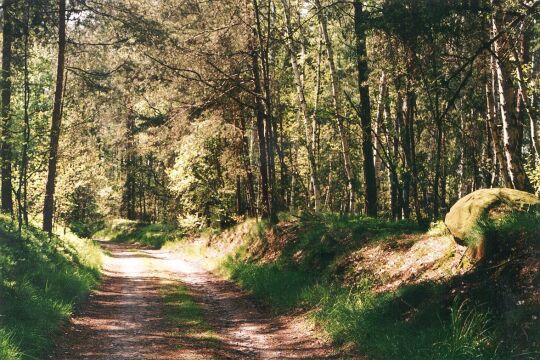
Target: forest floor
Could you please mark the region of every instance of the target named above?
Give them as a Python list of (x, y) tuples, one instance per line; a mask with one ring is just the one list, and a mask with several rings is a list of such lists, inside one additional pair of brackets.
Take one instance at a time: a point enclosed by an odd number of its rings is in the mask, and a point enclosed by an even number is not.
[(317, 359), (344, 358), (337, 355), (327, 341), (317, 336), (315, 330), (297, 317), (274, 315), (231, 282), (217, 277), (192, 260), (188, 260), (177, 253), (161, 250), (151, 250), (135, 245), (117, 244), (101, 242), (108, 256), (104, 259), (104, 273), (102, 285), (90, 295), (88, 301), (82, 304), (57, 341), (57, 346), (50, 358), (58, 360), (87, 359)]

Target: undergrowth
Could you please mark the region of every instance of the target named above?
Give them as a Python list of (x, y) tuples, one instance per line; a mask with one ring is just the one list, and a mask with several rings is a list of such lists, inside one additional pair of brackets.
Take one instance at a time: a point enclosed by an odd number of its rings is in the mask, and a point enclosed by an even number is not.
[[(354, 349), (372, 359), (507, 359), (515, 357), (522, 359), (535, 359), (540, 354), (532, 339), (539, 339), (540, 330), (534, 321), (526, 325), (526, 320), (534, 317), (539, 304), (526, 295), (516, 281), (522, 273), (524, 258), (518, 254), (538, 254), (540, 234), (539, 214), (533, 213), (515, 214), (481, 225), (482, 235), (497, 246), (490, 261), (463, 276), (449, 277), (440, 282), (404, 283), (395, 291), (375, 291), (375, 282), (367, 275), (346, 287), (343, 282), (342, 260), (349, 254), (369, 244), (393, 247), (404, 241), (410, 245), (424, 237), (444, 237), (449, 235), (443, 223), (433, 224), (427, 235), (413, 223), (388, 221), (361, 217), (346, 217), (335, 214), (304, 214), (299, 218), (289, 215), (280, 217), (281, 222), (274, 226), (261, 222), (253, 223), (253, 230), (241, 241), (228, 252), (223, 251), (221, 241), (231, 241), (235, 234), (229, 230), (222, 240), (218, 234), (201, 241), (181, 243), (179, 248), (194, 256), (203, 257), (210, 263), (219, 263), (218, 271), (230, 278), (279, 313), (303, 311), (338, 345)], [(519, 331), (527, 331), (527, 337), (520, 336)]]
[(23, 229), (20, 238), (10, 219), (5, 216), (0, 216), (0, 358), (10, 360), (44, 358), (50, 349), (53, 338), (62, 322), (71, 315), (74, 305), (85, 297), (91, 288), (96, 285), (99, 279), (101, 256), (99, 248), (88, 240), (81, 239), (70, 233), (50, 238), (42, 231), (32, 226)]
[[(258, 254), (246, 250), (250, 245), (241, 247), (222, 259), (221, 270), (259, 299), (269, 304), (279, 313), (302, 309), (308, 312), (313, 320), (328, 333), (336, 344), (348, 347), (352, 346), (373, 359), (508, 359), (514, 351), (512, 342), (504, 344), (504, 326), (498, 306), (497, 294), (501, 289), (489, 281), (484, 283), (477, 278), (472, 281), (477, 285), (467, 287), (463, 292), (459, 289), (460, 278), (450, 278), (445, 282), (426, 282), (418, 284), (404, 284), (395, 292), (374, 292), (372, 281), (367, 277), (348, 287), (342, 286), (337, 265), (344, 254), (372, 242), (387, 242), (403, 233), (416, 234), (419, 229), (408, 223), (393, 223), (367, 218), (343, 218), (336, 215), (299, 219), (298, 240), (287, 243), (278, 258), (270, 262), (261, 261)], [(485, 228), (486, 236), (504, 238), (513, 237), (535, 241), (534, 232), (540, 223), (535, 215), (511, 215)], [(435, 224), (428, 233), (432, 236), (442, 236), (448, 234), (440, 224)], [(534, 358), (536, 353), (531, 352), (531, 356), (522, 358)], [(486, 273), (478, 275), (486, 279)]]
[(94, 238), (104, 238), (113, 242), (124, 243), (135, 243), (148, 246), (155, 248), (160, 248), (167, 242), (182, 236), (182, 232), (173, 226), (164, 224), (149, 224), (123, 219), (118, 219), (113, 221), (102, 229), (94, 234)]

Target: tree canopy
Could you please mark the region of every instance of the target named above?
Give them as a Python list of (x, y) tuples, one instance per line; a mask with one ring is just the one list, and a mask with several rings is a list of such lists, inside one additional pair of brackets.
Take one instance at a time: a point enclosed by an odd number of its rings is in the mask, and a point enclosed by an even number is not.
[(395, 219), (412, 219), (424, 223), (442, 218), (453, 201), (479, 188), (506, 187), (532, 192), (540, 190), (539, 66), (540, 1), (488, 0), (376, 0), (347, 2), (271, 0), (236, 1), (152, 0), (4, 0), (2, 7), (1, 148), (1, 207), (23, 222), (42, 213), (44, 229), (50, 231), (54, 220), (78, 227), (92, 227), (106, 217), (121, 217), (148, 222), (172, 222), (190, 228), (225, 226), (246, 215), (274, 220), (280, 211), (358, 213)]

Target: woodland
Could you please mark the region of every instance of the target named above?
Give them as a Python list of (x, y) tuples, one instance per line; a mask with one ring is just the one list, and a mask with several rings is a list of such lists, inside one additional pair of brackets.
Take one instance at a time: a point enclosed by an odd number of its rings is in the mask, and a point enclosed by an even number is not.
[[(339, 273), (341, 251), (361, 233), (370, 238), (414, 234), (438, 227), (455, 202), (479, 189), (508, 188), (540, 195), (540, 1), (536, 0), (112, 0), (4, 0), (1, 6), (2, 48), (0, 79), (0, 223), (0, 338), (0, 345), (25, 331), (4, 330), (1, 302), (23, 288), (7, 279), (25, 271), (4, 270), (30, 259), (24, 241), (56, 261), (58, 252), (43, 250), (50, 246), (65, 250), (58, 236), (90, 237), (112, 231), (114, 221), (132, 231), (123, 237), (155, 236), (136, 232), (142, 229), (181, 236), (229, 231), (252, 221), (265, 227), (267, 243), (261, 253), (272, 250), (271, 235), (281, 239), (293, 225), (295, 235), (314, 249), (313, 269), (336, 263), (328, 272)], [(75, 260), (80, 249), (93, 259), (99, 248), (77, 240), (63, 267), (78, 266), (76, 302), (100, 281), (98, 261)], [(228, 266), (234, 280), (261, 298), (271, 298), (282, 290), (260, 290), (256, 285), (259, 268), (239, 268), (237, 263)], [(275, 280), (288, 273), (286, 281), (315, 284), (316, 277), (297, 278), (278, 266), (269, 270)], [(272, 304), (287, 311), (300, 306), (300, 300), (278, 299)], [(363, 349), (374, 358), (393, 358), (403, 350), (396, 345), (396, 353)], [(532, 338), (515, 346), (535, 358)], [(325, 243), (336, 228), (344, 242)], [(538, 214), (524, 228), (540, 231)], [(329, 310), (321, 321), (327, 324), (335, 319)], [(148, 242), (161, 245), (166, 241), (157, 235)], [(0, 357), (19, 359), (14, 353), (0, 352)], [(339, 340), (348, 332), (343, 326), (336, 335)], [(514, 337), (501, 329), (500, 340)], [(424, 354), (407, 358), (444, 358)], [(255, 261), (265, 258), (251, 248)], [(452, 358), (474, 358), (466, 352)], [(311, 304), (324, 307), (322, 297)], [(364, 338), (346, 340), (360, 344)], [(538, 276), (531, 287), (538, 289)]]
[(506, 187), (532, 192), (539, 187), (540, 130), (538, 123), (539, 71), (538, 2), (458, 0), (336, 2), (332, 3), (273, 1), (252, 2), (130, 1), (60, 1), (6, 1), (3, 6), (2, 89), (2, 209), (27, 224), (29, 217), (43, 216), (43, 229), (50, 232), (54, 221), (85, 227), (110, 216), (150, 222), (170, 222), (193, 228), (225, 226), (246, 215), (275, 220), (279, 211), (338, 212), (398, 219), (412, 219), (425, 224), (443, 217), (450, 205), (462, 196), (479, 188)]

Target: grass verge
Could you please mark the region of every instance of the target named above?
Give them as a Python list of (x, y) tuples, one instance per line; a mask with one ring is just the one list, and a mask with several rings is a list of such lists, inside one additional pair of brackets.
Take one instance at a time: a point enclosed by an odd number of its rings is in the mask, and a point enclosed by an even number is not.
[(98, 283), (101, 263), (101, 250), (91, 242), (69, 233), (65, 235), (48, 238), (47, 234), (32, 226), (23, 229), (20, 238), (9, 218), (1, 215), (0, 223), (0, 358), (11, 360), (45, 358), (52, 345), (52, 340), (62, 322), (71, 316), (74, 305), (83, 299), (92, 287)]
[[(412, 284), (405, 282), (395, 291), (376, 291), (369, 275), (359, 279), (353, 285), (344, 286), (341, 280), (343, 270), (338, 266), (345, 255), (370, 243), (391, 243), (393, 238), (404, 233), (423, 235), (409, 223), (386, 223), (380, 220), (361, 218), (341, 218), (336, 215), (300, 219), (293, 232), (289, 226), (279, 231), (256, 231), (262, 238), (249, 240), (227, 253), (213, 252), (220, 260), (220, 271), (279, 312), (304, 310), (339, 346), (355, 349), (373, 359), (508, 359), (518, 352), (525, 359), (534, 359), (538, 354), (531, 340), (519, 348), (508, 334), (508, 311), (512, 316), (531, 317), (531, 311), (521, 313), (527, 306), (510, 310), (500, 308), (501, 292), (511, 292), (501, 280), (501, 269), (475, 271), (465, 277), (449, 277), (443, 281)], [(508, 238), (536, 243), (540, 224), (537, 215), (513, 215), (490, 224), (485, 230), (486, 235), (498, 243), (505, 241), (504, 249), (517, 245)], [(208, 243), (202, 242), (199, 252), (209, 254)], [(268, 257), (277, 242), (280, 251)], [(439, 236), (440, 230), (432, 229), (429, 234)], [(533, 324), (527, 334), (534, 335)], [(221, 244), (209, 242), (211, 247)], [(529, 310), (535, 305), (534, 301), (529, 306)], [(284, 244), (279, 240), (288, 239)]]
[(103, 238), (113, 242), (124, 243), (135, 243), (148, 246), (155, 248), (161, 248), (166, 242), (171, 241), (181, 236), (181, 232), (179, 230), (172, 226), (164, 224), (147, 224), (125, 219), (115, 219), (102, 229), (94, 234), (94, 238)]
[(413, 249), (413, 244), (428, 238), (435, 242), (448, 236), (444, 226), (437, 224), (425, 234), (414, 224), (405, 222), (397, 223), (361, 217), (345, 217), (333, 214), (307, 215), (296, 218), (286, 215), (276, 227), (250, 221), (218, 234), (208, 234), (196, 240), (166, 245), (169, 249), (178, 249), (191, 256), (205, 259), (210, 268), (227, 276), (278, 312), (304, 312), (340, 346), (354, 349), (372, 359), (535, 359), (539, 357), (537, 311), (540, 306), (536, 284), (537, 272), (527, 270), (537, 268), (540, 242), (540, 217), (538, 213), (510, 215), (482, 225), (482, 233), (492, 246), (490, 262), (478, 266), (464, 275), (448, 275), (435, 281), (410, 282), (406, 280), (391, 292), (379, 286), (386, 280), (372, 277), (376, 270), (356, 277), (353, 284), (343, 282), (351, 266), (364, 263), (361, 258), (348, 259), (360, 249), (378, 247), (399, 251), (404, 248)]

